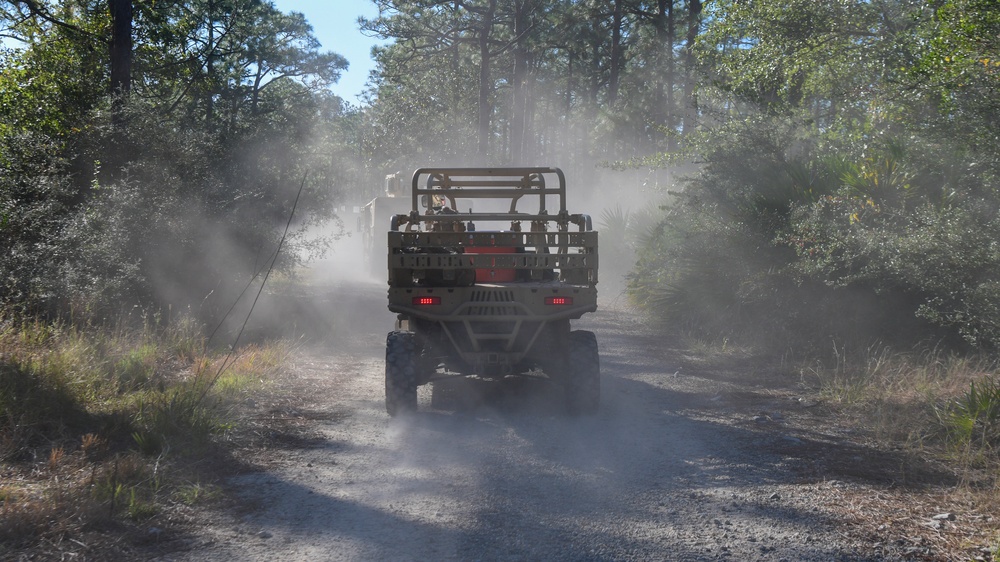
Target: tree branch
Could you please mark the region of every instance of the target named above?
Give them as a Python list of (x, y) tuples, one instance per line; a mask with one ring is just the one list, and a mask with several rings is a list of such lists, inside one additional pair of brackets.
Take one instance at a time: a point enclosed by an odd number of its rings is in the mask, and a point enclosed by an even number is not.
[(52, 24), (85, 36), (96, 39), (97, 36), (77, 26), (61, 20), (50, 13), (47, 8), (40, 4), (35, 0), (11, 0), (14, 4), (26, 6), (31, 14), (44, 20)]

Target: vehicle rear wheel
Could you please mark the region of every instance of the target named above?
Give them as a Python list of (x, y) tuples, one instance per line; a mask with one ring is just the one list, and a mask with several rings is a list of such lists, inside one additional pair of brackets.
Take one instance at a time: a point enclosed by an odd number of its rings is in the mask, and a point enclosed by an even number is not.
[(600, 361), (596, 337), (594, 333), (589, 331), (580, 330), (570, 332), (569, 337), (568, 354), (564, 382), (568, 409), (572, 414), (587, 415), (595, 414), (598, 410), (600, 401)]
[(386, 344), (385, 377), (385, 404), (387, 413), (393, 417), (404, 412), (415, 411), (417, 407), (417, 363), (418, 357), (414, 333), (409, 332), (395, 331), (388, 334)]

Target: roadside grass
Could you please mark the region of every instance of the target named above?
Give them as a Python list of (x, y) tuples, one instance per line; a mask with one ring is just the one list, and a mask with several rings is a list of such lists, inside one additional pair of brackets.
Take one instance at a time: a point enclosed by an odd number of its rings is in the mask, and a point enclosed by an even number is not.
[[(825, 481), (872, 477), (876, 487), (837, 488), (834, 512), (851, 522), (848, 532), (861, 541), (912, 545), (926, 556), (916, 555), (925, 560), (1000, 560), (1000, 485), (1000, 360), (997, 356), (961, 354), (930, 346), (905, 352), (882, 345), (854, 347), (838, 345), (806, 357), (788, 350), (783, 353), (699, 334), (679, 333), (686, 359), (694, 371), (703, 369), (719, 382), (741, 381), (759, 390), (760, 396), (794, 397), (800, 405), (796, 423), (810, 430), (828, 426), (832, 442), (846, 441), (847, 448), (829, 447), (821, 439), (814, 448), (799, 450), (806, 473)], [(845, 452), (871, 448), (871, 456), (842, 456)], [(931, 517), (945, 513), (957, 519), (946, 524)], [(765, 431), (781, 426), (765, 425)]]
[(969, 356), (946, 352), (933, 348), (916, 352), (899, 352), (884, 346), (876, 345), (856, 351), (835, 347), (832, 361), (826, 363), (814, 361), (800, 368), (803, 383), (816, 389), (820, 397), (851, 413), (879, 441), (941, 458), (956, 468), (967, 485), (1000, 498), (1000, 380), (997, 359), (984, 356)]
[(207, 349), (200, 330), (193, 322), (181, 319), (164, 326), (157, 321), (141, 322), (138, 327), (123, 322), (111, 327), (0, 317), (0, 492), (0, 557), (45, 542), (72, 540), (82, 532), (111, 524), (127, 524), (149, 520), (175, 502), (190, 505), (220, 497), (207, 472), (189, 469), (212, 456), (214, 443), (236, 424), (235, 404), (262, 388), (278, 372), (290, 348), (282, 343), (246, 345), (231, 355)]

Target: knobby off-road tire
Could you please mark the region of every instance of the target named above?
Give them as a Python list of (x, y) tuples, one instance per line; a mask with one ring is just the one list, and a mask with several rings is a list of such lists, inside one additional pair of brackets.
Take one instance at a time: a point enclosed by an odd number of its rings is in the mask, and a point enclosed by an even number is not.
[(564, 381), (568, 412), (575, 415), (591, 415), (597, 413), (600, 401), (600, 361), (596, 337), (594, 333), (589, 331), (580, 330), (570, 332), (567, 352), (568, 356), (565, 364)]
[(415, 411), (417, 407), (417, 369), (418, 355), (416, 347), (415, 335), (411, 332), (395, 331), (388, 334), (386, 344), (385, 377), (385, 404), (387, 413), (393, 417), (401, 413)]

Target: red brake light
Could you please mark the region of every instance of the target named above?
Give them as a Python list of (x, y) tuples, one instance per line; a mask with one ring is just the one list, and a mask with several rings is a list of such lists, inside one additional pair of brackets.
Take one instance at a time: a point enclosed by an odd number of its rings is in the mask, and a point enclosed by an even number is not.
[(428, 305), (441, 305), (441, 297), (437, 296), (418, 296), (412, 298), (412, 304), (417, 306)]
[(545, 297), (545, 305), (572, 305), (573, 301), (572, 297), (564, 297), (557, 296), (553, 297)]

